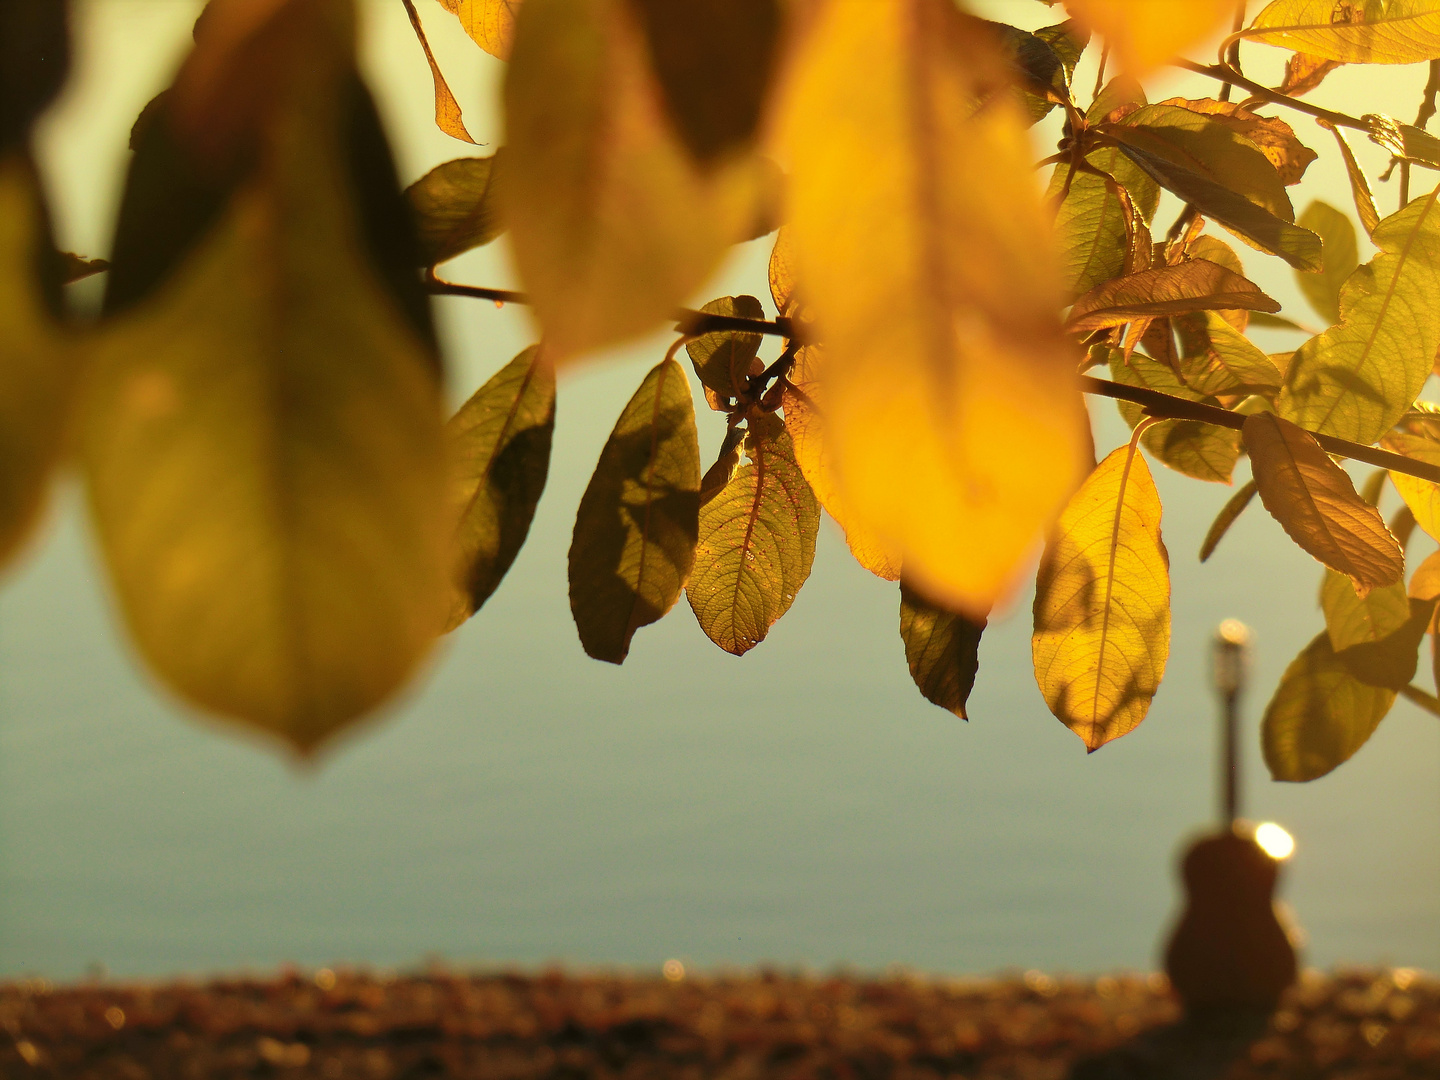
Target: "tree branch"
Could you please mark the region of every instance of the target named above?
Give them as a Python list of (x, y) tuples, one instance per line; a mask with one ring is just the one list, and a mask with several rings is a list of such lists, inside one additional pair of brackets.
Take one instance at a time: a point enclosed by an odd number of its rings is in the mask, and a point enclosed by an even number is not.
[[(1087, 393), (1130, 402), (1141, 406), (1146, 414), (1157, 418), (1190, 420), (1237, 430), (1242, 430), (1247, 417), (1222, 408), (1188, 400), (1151, 390), (1085, 376), (1080, 376), (1081, 389)], [(1326, 452), (1440, 484), (1440, 467), (1379, 448), (1360, 444), (1314, 432), (1309, 432)]]
[(1400, 695), (1435, 716), (1440, 716), (1440, 699), (1413, 685), (1409, 685), (1400, 689)]
[(1337, 126), (1369, 132), (1371, 127), (1361, 119), (1321, 107), (1278, 92), (1244, 76), (1227, 64), (1204, 65), (1183, 59), (1173, 61), (1174, 66), (1246, 89), (1255, 97), (1323, 119)]

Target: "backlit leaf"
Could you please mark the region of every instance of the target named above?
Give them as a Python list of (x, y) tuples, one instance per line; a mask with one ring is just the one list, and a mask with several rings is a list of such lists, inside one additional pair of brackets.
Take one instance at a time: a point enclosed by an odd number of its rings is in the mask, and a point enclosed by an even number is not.
[(834, 459), (825, 437), (824, 415), (828, 385), (817, 376), (824, 352), (821, 346), (807, 346), (799, 349), (783, 395), (784, 417), (797, 462), (821, 504), (845, 533), (847, 544), (857, 561), (868, 571), (886, 580), (897, 580), (900, 576), (900, 556), (898, 551), (873, 530), (866, 527), (848, 508), (843, 490), (836, 477)]
[(692, 397), (684, 372), (678, 362), (667, 359), (652, 369), (622, 413), (605, 446), (579, 507), (569, 557), (570, 604), (582, 644), (590, 657), (619, 664), (626, 658), (635, 631), (663, 617), (679, 598), (694, 565), (697, 538), (701, 471)]
[(1218, 36), (1229, 24), (1235, 9), (1231, 0), (1186, 0), (1180, 3), (1157, 3), (1152, 0), (1066, 0), (1066, 7), (1075, 17), (1105, 38), (1114, 55), (1127, 72), (1143, 74)]
[(1054, 109), (1057, 100), (1065, 100), (1071, 91), (1069, 81), (1075, 65), (1088, 37), (1070, 21), (1035, 33), (1026, 32), (1001, 23), (988, 23), (998, 37), (1004, 51), (1011, 63), (1016, 82), (1021, 91), (1024, 108), (1032, 125)]
[(1207, 561), (1235, 521), (1250, 504), (1257, 492), (1257, 486), (1252, 479), (1237, 490), (1221, 510), (1207, 532), (1200, 550), (1199, 559), (1202, 563)]
[(683, 4), (668, 0), (629, 0), (638, 16), (670, 116), (683, 143), (697, 160), (708, 165), (726, 152), (749, 142), (756, 131), (769, 86), (781, 29), (780, 0), (689, 0)]
[(687, 599), (706, 635), (724, 650), (738, 656), (757, 645), (791, 605), (813, 564), (820, 514), (819, 504), (800, 470), (784, 426), (773, 416), (768, 423), (755, 424), (743, 443), (748, 462), (738, 470), (723, 491), (701, 509), (694, 573), (686, 589)]
[(1406, 601), (1408, 608), (1408, 618), (1396, 630), (1377, 640), (1360, 642), (1338, 651), (1337, 656), (1345, 664), (1351, 675), (1366, 685), (1398, 691), (1409, 685), (1417, 670), (1419, 647), (1431, 623), (1436, 601), (1411, 598)]
[(532, 346), (519, 354), (486, 383), (457, 412), (445, 429), (453, 463), (449, 495), (454, 515), (455, 601), (447, 629), (453, 629), (474, 614), (497, 588), (524, 543), (547, 477), (555, 412), (555, 371), (539, 347)]
[(1380, 216), (1368, 178), (1358, 163), (1342, 130), (1321, 118), (1317, 123), (1331, 131), (1342, 155), (1358, 216), (1368, 236), (1372, 236), (1380, 221)]
[(1242, 136), (1257, 147), (1274, 166), (1283, 184), (1287, 186), (1299, 183), (1309, 165), (1318, 155), (1299, 141), (1290, 125), (1276, 117), (1260, 116), (1239, 103), (1208, 98), (1198, 99), (1171, 98), (1157, 104), (1177, 106), (1210, 117)]
[(753, 227), (766, 173), (757, 156), (729, 156), (702, 171), (676, 135), (667, 116), (628, 0), (525, 0), (504, 91), (507, 143), (500, 203), (511, 236), (515, 260), (550, 349), (560, 358), (640, 334), (663, 320), (710, 275), (727, 248)]
[(1322, 237), (1324, 266), (1317, 272), (1296, 272), (1296, 279), (1302, 291), (1315, 310), (1331, 325), (1340, 322), (1340, 294), (1342, 285), (1359, 264), (1355, 229), (1347, 215), (1325, 203), (1317, 200), (1310, 203), (1299, 219), (1299, 223)]
[[(756, 357), (763, 338), (760, 334), (725, 331), (708, 333), (687, 342), (686, 349), (701, 383), (725, 398), (735, 398), (746, 390), (749, 376), (760, 373), (765, 367)], [(763, 306), (754, 296), (742, 295), (733, 297), (723, 297), (705, 304), (700, 310), (706, 313), (760, 320), (765, 318)]]
[(1410, 611), (1404, 580), (1371, 590), (1364, 598), (1358, 595), (1348, 577), (1327, 568), (1320, 593), (1320, 603), (1332, 647), (1338, 652), (1354, 645), (1379, 641), (1398, 631), (1409, 619)]
[(791, 166), (790, 206), (799, 278), (825, 348), (823, 425), (848, 515), (901, 552), (908, 577), (937, 600), (974, 616), (1014, 589), (1029, 550), (1074, 487), (1086, 456), (1086, 419), (1075, 390), (1075, 357), (1059, 332), (1060, 299), (1022, 116), (1002, 94), (976, 112), (971, 103), (1004, 82), (1004, 67), (983, 35), (946, 0), (896, 0), (883, 4), (833, 3), (822, 8), (793, 61), (788, 91), (779, 109), (781, 137)]
[[(1082, 294), (1122, 273), (1126, 256), (1127, 234), (1121, 200), (1102, 176), (1076, 170), (1072, 177), (1069, 163), (1062, 162), (1055, 167), (1046, 196), (1047, 205), (1055, 206), (1054, 236), (1060, 258), (1062, 279), (1067, 297)], [(1159, 201), (1159, 186), (1114, 146), (1089, 153), (1086, 160), (1126, 189), (1137, 212), (1147, 221), (1153, 216)]]
[(505, 229), (498, 212), (495, 181), (501, 152), (487, 158), (462, 158), (436, 166), (408, 188), (406, 195), (414, 211), (424, 265), (433, 266), (493, 240)]
[(1375, 508), (1359, 497), (1348, 475), (1320, 447), (1311, 435), (1273, 413), (1257, 413), (1247, 418), (1243, 431), (1244, 445), (1251, 458), (1254, 475), (1263, 504), (1298, 545), (1328, 567), (1350, 577), (1359, 595), (1400, 580), (1404, 570), (1403, 554)]
[(1432, 169), (1440, 169), (1440, 140), (1422, 129), (1408, 124), (1403, 124), (1383, 115), (1367, 114), (1363, 119), (1369, 124), (1369, 136), (1372, 141), (1390, 151), (1393, 156)]
[(1381, 251), (1348, 279), (1340, 300), (1341, 323), (1305, 343), (1294, 355), (1276, 409), (1283, 417), (1307, 429), (1365, 444), (1372, 443), (1396, 422), (1419, 393), (1432, 368), (1440, 337), (1440, 211), (1436, 205), (1438, 191), (1429, 193), (1380, 222), (1372, 238)]
[(69, 63), (68, 6), (65, 0), (0, 0), (0, 155), (14, 148), (24, 141), (35, 119), (59, 91), (65, 80)]
[[(96, 530), (123, 614), (143, 655), (172, 687), (204, 708), (251, 723), (306, 752), (391, 695), (417, 667), (443, 625), (448, 601), (444, 501), (446, 466), (434, 356), (389, 280), (414, 279), (413, 260), (382, 267), (369, 236), (406, 226), (403, 200), (383, 157), (384, 140), (370, 113), (361, 113), (359, 137), (382, 155), (370, 163), (370, 181), (388, 191), (388, 203), (371, 202), (349, 179), (355, 145), (341, 145), (354, 78), (350, 6), (327, 2), (289, 5), (257, 35), (272, 91), (266, 107), (247, 116), (260, 155), (174, 274), (162, 277), (147, 301), (114, 320), (97, 343), (83, 394), (78, 443)], [(164, 200), (127, 199), (120, 232), (137, 236), (166, 220)], [(206, 33), (176, 83), (208, 63)], [(131, 277), (118, 244), (112, 278)], [(224, 101), (227, 70), (220, 65), (214, 100)], [(138, 159), (130, 183), (155, 174)], [(211, 14), (233, 15), (245, 0), (210, 9)], [(366, 225), (386, 205), (395, 217)]]
[(968, 721), (967, 704), (978, 671), (978, 647), (987, 622), (983, 619), (976, 621), (934, 605), (902, 580), (900, 594), (900, 631), (912, 680), (927, 700)]
[[(1440, 486), (1425, 480), (1392, 470), (1389, 475), (1397, 491), (1410, 509), (1420, 527), (1433, 538), (1440, 538)], [(1434, 465), (1440, 465), (1440, 443), (1421, 436), (1400, 432), (1390, 432), (1382, 440), (1383, 447), (1396, 453)]]
[(1440, 5), (1433, 0), (1390, 0), (1384, 3), (1336, 3), (1332, 0), (1275, 0), (1257, 15), (1245, 33), (1246, 39), (1344, 63), (1369, 64), (1410, 64), (1440, 57)]
[(437, 128), (449, 136), (471, 144), (476, 143), (465, 127), (460, 106), (455, 98), (431, 49), (413, 0), (405, 0), (406, 9), (415, 33), (421, 45), (432, 75), (435, 104), (435, 121)]
[(30, 532), (42, 506), (49, 478), (60, 456), (63, 431), (77, 366), (74, 348), (55, 318), (40, 279), (42, 253), (49, 243), (38, 179), (26, 158), (18, 151), (0, 155), (0, 563), (7, 562)]
[(1284, 377), (1272, 359), (1226, 321), (1224, 312), (1209, 311), (1198, 313), (1183, 320), (1192, 331), (1185, 336), (1189, 347), (1176, 364), (1187, 388), (1204, 395), (1263, 392), (1281, 385)]
[[(1205, 481), (1228, 483), (1240, 451), (1240, 434), (1235, 430), (1188, 420), (1166, 420), (1148, 426), (1140, 438), (1143, 446), (1168, 466), (1186, 475)], [(1111, 350), (1111, 375), (1113, 380), (1123, 385), (1140, 386), (1184, 399), (1218, 405), (1215, 399), (1196, 392), (1179, 382), (1172, 370), (1160, 361), (1136, 354), (1127, 362), (1120, 350)], [(1118, 403), (1121, 414), (1132, 429), (1145, 417), (1140, 406), (1124, 401)]]
[(789, 316), (796, 301), (795, 258), (790, 230), (782, 227), (777, 233), (768, 265), (768, 275), (771, 294), (777, 310), (782, 315)]
[(1150, 104), (1098, 129), (1118, 141), (1135, 163), (1165, 187), (1259, 249), (1278, 255), (1293, 266), (1308, 268), (1320, 265), (1320, 241), (1314, 234), (1293, 224), (1293, 211), (1276, 168), (1254, 144), (1215, 119), (1175, 106)]
[(1352, 756), (1368, 740), (1394, 703), (1396, 691), (1366, 685), (1355, 678), (1333, 649), (1327, 632), (1321, 632), (1289, 666), (1266, 710), (1262, 724), (1262, 750), (1273, 780), (1303, 782), (1325, 775)]
[(1032, 649), (1037, 681), (1050, 711), (1094, 750), (1134, 729), (1144, 718), (1163, 675), (1169, 651), (1170, 627), (1168, 555), (1160, 533), (1161, 503), (1143, 455), (1121, 446), (1098, 465), (1062, 514), (1042, 558), (1036, 584)]
[(1339, 62), (1303, 53), (1294, 53), (1287, 60), (1281, 85), (1276, 88), (1279, 93), (1294, 97), (1299, 97), (1318, 87), (1329, 72), (1342, 65)]
[(1175, 265), (1158, 267), (1104, 282), (1075, 302), (1065, 325), (1068, 332), (1080, 334), (1133, 321), (1138, 318), (1178, 314), (1198, 311), (1243, 308), (1276, 312), (1281, 306), (1247, 279), (1207, 260), (1191, 259)]
[(440, 4), (456, 16), (469, 36), (487, 52), (503, 60), (508, 59), (513, 42), (516, 19), (522, 0), (439, 0)]
[[(1435, 552), (1422, 561), (1412, 574), (1407, 592), (1410, 597), (1422, 600), (1440, 600), (1440, 552)], [(1440, 630), (1440, 619), (1436, 619), (1440, 611), (1432, 616), (1427, 630), (1433, 634)]]

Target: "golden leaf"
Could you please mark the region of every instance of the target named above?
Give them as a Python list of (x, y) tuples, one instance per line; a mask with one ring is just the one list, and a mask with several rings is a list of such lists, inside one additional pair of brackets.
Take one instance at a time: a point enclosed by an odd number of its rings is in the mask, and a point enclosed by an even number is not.
[[(82, 397), (78, 443), (95, 527), (124, 616), (143, 655), (173, 689), (207, 709), (245, 721), (307, 752), (394, 693), (426, 656), (445, 620), (449, 574), (444, 504), (446, 466), (435, 358), (389, 280), (392, 273), (414, 284), (414, 265), (376, 262), (364, 231), (368, 210), (352, 186), (353, 147), (341, 144), (342, 133), (359, 128), (363, 144), (384, 147), (383, 135), (349, 113), (357, 86), (345, 3), (305, 4), (286, 7), (257, 39), (271, 82), (271, 99), (244, 130), (264, 152), (228, 195), (216, 220), (145, 301), (112, 321), (97, 342)], [(121, 237), (166, 228), (184, 178), (166, 173), (160, 187), (134, 196), (134, 186), (156, 182), (153, 139), (138, 148), (119, 230)], [(209, 99), (229, 109), (223, 78), (249, 75), (213, 62), (204, 32), (176, 84), (207, 70), (221, 73)], [(118, 243), (112, 283), (153, 273), (143, 252), (135, 269)], [(382, 170), (370, 169), (397, 214), (389, 228), (405, 221), (400, 193)]]
[(1064, 326), (1069, 333), (1082, 334), (1144, 318), (1201, 311), (1244, 308), (1271, 312), (1280, 311), (1280, 305), (1249, 280), (1205, 259), (1191, 259), (1175, 265), (1159, 267), (1107, 281), (1076, 301)]
[(1051, 712), (1083, 740), (1090, 752), (1132, 730), (1143, 720), (1164, 674), (1170, 642), (1170, 589), (1168, 553), (1161, 537), (1161, 503), (1143, 456), (1129, 446), (1118, 448), (1102, 461), (1066, 507), (1044, 552), (1036, 582), (1032, 651), (1037, 682)]
[(1332, 461), (1310, 434), (1275, 414), (1259, 412), (1247, 418), (1243, 431), (1244, 445), (1252, 460), (1253, 473), (1263, 504), (1298, 545), (1328, 567), (1350, 577), (1362, 598), (1372, 589), (1399, 581), (1404, 571), (1404, 555), (1375, 508), (1359, 497), (1347, 473)]
[(795, 459), (791, 440), (777, 417), (755, 419), (743, 443), (748, 461), (701, 511), (694, 572), (686, 588), (687, 599), (705, 635), (727, 652), (740, 656), (764, 639), (772, 625), (787, 611), (809, 575), (814, 558), (821, 509)]
[(1257, 486), (1252, 479), (1238, 489), (1221, 510), (1211, 525), (1203, 541), (1199, 554), (1200, 563), (1206, 562), (1233, 524), (1249, 505), (1257, 492)]
[(800, 44), (778, 115), (790, 170), (790, 225), (805, 305), (825, 343), (823, 433), (848, 516), (902, 553), (907, 575), (937, 600), (974, 616), (1014, 589), (1029, 552), (1077, 482), (1086, 455), (1085, 416), (1075, 389), (1074, 358), (1058, 330), (1060, 295), (1035, 182), (1024, 119), (1010, 95), (997, 95), (977, 111), (974, 103), (1004, 81), (1004, 65), (988, 35), (945, 0), (896, 0), (883, 4), (836, 3), (824, 7)]
[(1356, 645), (1381, 641), (1402, 628), (1409, 618), (1410, 610), (1404, 582), (1398, 581), (1371, 590), (1363, 597), (1358, 595), (1350, 578), (1327, 568), (1320, 593), (1320, 603), (1332, 647), (1337, 653)]
[(1276, 0), (1263, 9), (1244, 32), (1245, 39), (1302, 52), (1313, 57), (1344, 63), (1371, 64), (1410, 64), (1440, 58), (1440, 5), (1434, 0), (1389, 0), (1385, 3), (1326, 0)]
[[(1392, 470), (1389, 474), (1396, 489), (1411, 511), (1417, 524), (1433, 538), (1440, 538), (1440, 486), (1425, 480)], [(1434, 465), (1440, 465), (1440, 443), (1418, 435), (1397, 431), (1388, 433), (1380, 442), (1383, 447), (1396, 453)]]
[(1260, 150), (1275, 168), (1285, 186), (1299, 183), (1309, 164), (1319, 156), (1299, 141), (1290, 125), (1278, 118), (1258, 115), (1239, 103), (1206, 98), (1202, 99), (1171, 98), (1156, 104), (1178, 106), (1212, 118), (1246, 138)]
[(697, 536), (701, 474), (693, 402), (682, 366), (668, 358), (652, 369), (623, 411), (607, 441), (578, 509), (569, 558), (570, 605), (583, 647), (590, 657), (618, 664), (625, 660), (635, 631), (664, 617), (677, 601), (693, 569)]
[(1207, 43), (1228, 26), (1236, 8), (1232, 0), (1181, 0), (1177, 2), (1157, 2), (1153, 0), (1066, 0), (1067, 10), (1081, 22), (1104, 37), (1125, 71), (1135, 74), (1145, 74), (1179, 56), (1195, 46)]
[(1340, 322), (1340, 295), (1343, 284), (1359, 265), (1356, 234), (1348, 216), (1326, 203), (1317, 200), (1311, 202), (1299, 218), (1299, 223), (1322, 237), (1324, 266), (1317, 272), (1296, 272), (1296, 280), (1310, 304), (1329, 324)]
[(936, 606), (902, 580), (901, 586), (900, 631), (912, 680), (927, 700), (968, 721), (967, 704), (978, 670), (978, 648), (987, 621), (974, 620)]
[(1279, 93), (1294, 97), (1299, 97), (1318, 87), (1329, 72), (1342, 65), (1336, 61), (1297, 52), (1291, 55), (1287, 60), (1281, 85), (1276, 88)]
[(505, 169), (499, 191), (502, 215), (510, 231), (516, 265), (542, 327), (547, 347), (559, 359), (643, 333), (664, 319), (711, 274), (728, 247), (753, 227), (768, 175), (758, 155), (732, 153), (703, 171), (679, 140), (666, 114), (645, 47), (627, 0), (525, 0), (504, 91), (507, 138)]
[(451, 90), (435, 58), (412, 0), (405, 0), (406, 10), (415, 33), (421, 45), (432, 75), (435, 103), (435, 121), (437, 128), (449, 136), (471, 144), (476, 143), (465, 127), (460, 107)]
[(540, 348), (533, 346), (521, 352), (467, 401), (446, 426), (453, 463), (449, 494), (454, 518), (455, 601), (447, 628), (451, 630), (473, 615), (496, 589), (524, 543), (547, 477), (555, 410), (555, 370)]
[(502, 60), (509, 59), (514, 37), (516, 19), (523, 0), (438, 0), (447, 10), (456, 15), (467, 34), (485, 51)]
[[(1172, 469), (1197, 479), (1228, 484), (1240, 451), (1240, 434), (1235, 430), (1189, 420), (1165, 420), (1147, 425), (1140, 441), (1154, 456)], [(1181, 399), (1218, 405), (1217, 399), (1195, 391), (1178, 380), (1169, 366), (1152, 358), (1135, 354), (1127, 361), (1119, 350), (1111, 350), (1111, 378), (1119, 384), (1149, 388)], [(1140, 406), (1124, 401), (1118, 403), (1120, 413), (1132, 429), (1144, 420), (1144, 413)]]

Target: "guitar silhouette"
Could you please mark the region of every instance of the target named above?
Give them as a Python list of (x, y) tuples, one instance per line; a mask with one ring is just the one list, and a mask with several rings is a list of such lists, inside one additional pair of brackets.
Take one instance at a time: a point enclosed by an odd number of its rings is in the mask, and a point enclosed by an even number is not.
[(1182, 871), (1187, 904), (1166, 950), (1165, 966), (1173, 987), (1191, 1014), (1240, 1009), (1273, 1011), (1285, 989), (1295, 981), (1298, 961), (1288, 933), (1276, 913), (1274, 897), (1279, 863), (1256, 842), (1253, 828), (1238, 817), (1238, 701), (1243, 682), (1249, 630), (1236, 621), (1222, 623), (1217, 639), (1216, 682), (1224, 704), (1224, 764), (1222, 791), (1222, 829), (1193, 843), (1183, 859)]

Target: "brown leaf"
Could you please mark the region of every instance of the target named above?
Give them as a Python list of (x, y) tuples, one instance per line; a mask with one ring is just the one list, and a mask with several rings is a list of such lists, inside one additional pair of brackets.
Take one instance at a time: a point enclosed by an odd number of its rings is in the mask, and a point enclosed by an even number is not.
[(1359, 497), (1347, 473), (1334, 463), (1309, 433), (1270, 412), (1250, 415), (1242, 432), (1262, 502), (1297, 544), (1327, 566), (1350, 577), (1362, 598), (1373, 588), (1390, 584), (1404, 576), (1404, 555), (1377, 510)]
[(415, 33), (421, 45), (431, 71), (434, 88), (436, 126), (444, 133), (458, 140), (472, 144), (476, 143), (466, 130), (459, 105), (448, 85), (435, 58), (412, 0), (404, 0), (406, 10)]
[(1302, 144), (1288, 123), (1278, 118), (1260, 116), (1238, 103), (1207, 99), (1172, 98), (1157, 104), (1178, 106), (1211, 117), (1252, 142), (1275, 167), (1285, 186), (1299, 183), (1308, 165), (1319, 157), (1316, 152)]
[(1074, 303), (1065, 327), (1070, 333), (1082, 334), (1144, 318), (1201, 311), (1243, 308), (1271, 312), (1280, 311), (1280, 305), (1247, 279), (1205, 259), (1192, 259), (1175, 266), (1159, 267), (1109, 281), (1093, 289)]
[(1278, 92), (1293, 97), (1299, 97), (1318, 87), (1329, 72), (1343, 65), (1340, 62), (1304, 53), (1294, 53), (1287, 59), (1284, 77), (1280, 86), (1276, 88)]

